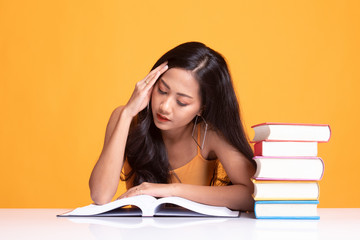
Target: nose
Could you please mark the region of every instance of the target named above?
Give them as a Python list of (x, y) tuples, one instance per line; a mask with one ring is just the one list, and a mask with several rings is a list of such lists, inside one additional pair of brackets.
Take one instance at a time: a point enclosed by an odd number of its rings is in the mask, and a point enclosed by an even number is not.
[(171, 105), (170, 98), (166, 97), (168, 98), (164, 98), (162, 102), (160, 104), (160, 109), (161, 113), (165, 115), (170, 113), (171, 111)]

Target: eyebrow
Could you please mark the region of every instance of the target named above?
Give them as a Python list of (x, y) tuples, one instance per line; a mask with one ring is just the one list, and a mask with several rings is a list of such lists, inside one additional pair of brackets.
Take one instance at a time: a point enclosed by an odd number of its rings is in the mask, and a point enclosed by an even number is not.
[[(192, 99), (192, 97), (186, 94), (182, 93), (176, 93), (177, 95), (190, 98)], [(171, 89), (167, 83), (161, 78), (160, 80), (165, 86), (167, 88), (170, 90)]]

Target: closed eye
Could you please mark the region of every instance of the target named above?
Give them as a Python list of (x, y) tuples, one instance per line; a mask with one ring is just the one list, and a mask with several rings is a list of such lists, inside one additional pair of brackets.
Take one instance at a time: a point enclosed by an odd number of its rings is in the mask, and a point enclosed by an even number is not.
[(167, 92), (161, 90), (159, 86), (158, 88), (158, 92), (163, 95), (167, 94)]
[(189, 105), (181, 102), (182, 101), (177, 100), (178, 105), (182, 106), (183, 107)]

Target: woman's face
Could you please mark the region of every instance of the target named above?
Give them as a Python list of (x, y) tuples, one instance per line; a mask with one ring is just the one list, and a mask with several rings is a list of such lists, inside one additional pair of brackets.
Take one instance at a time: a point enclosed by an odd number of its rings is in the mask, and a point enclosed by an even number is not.
[(190, 123), (195, 116), (200, 113), (201, 103), (201, 98), (199, 92), (199, 84), (190, 71), (178, 68), (171, 68), (161, 76), (155, 85), (152, 93), (151, 104), (154, 122), (157, 127), (162, 130), (170, 130), (183, 127)]

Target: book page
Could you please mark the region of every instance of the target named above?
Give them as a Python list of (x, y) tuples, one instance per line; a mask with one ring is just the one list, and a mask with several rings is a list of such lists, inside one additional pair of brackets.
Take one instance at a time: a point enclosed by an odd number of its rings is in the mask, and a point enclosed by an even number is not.
[(180, 210), (179, 208), (168, 209), (170, 213), (172, 210), (174, 215), (176, 211), (180, 213), (178, 214), (183, 214), (180, 216), (186, 216), (187, 213), (189, 217), (190, 216), (195, 214), (193, 213), (197, 213), (195, 215), (199, 216), (204, 215), (212, 216), (227, 217), (238, 217), (239, 215), (239, 211), (232, 211), (229, 209), (225, 207), (213, 206), (199, 203), (192, 201), (179, 197), (165, 197), (167, 198), (162, 198), (157, 200), (155, 204), (156, 204), (155, 209), (155, 216), (160, 209), (163, 213), (165, 212), (163, 206), (162, 208), (162, 204), (168, 203), (177, 205), (191, 211)]
[[(153, 204), (152, 203), (156, 201), (156, 198), (148, 195), (141, 195), (137, 196), (116, 200), (107, 204), (101, 205), (90, 204), (90, 205), (84, 207), (76, 208), (75, 210), (59, 215), (60, 216), (89, 216), (101, 214), (112, 211), (118, 215), (122, 212), (126, 215), (130, 215), (130, 210), (120, 210), (116, 211), (114, 209), (120, 208), (125, 206), (132, 205), (137, 207), (142, 210), (143, 215), (152, 216), (154, 212), (152, 208)], [(134, 214), (138, 215), (138, 211)]]

